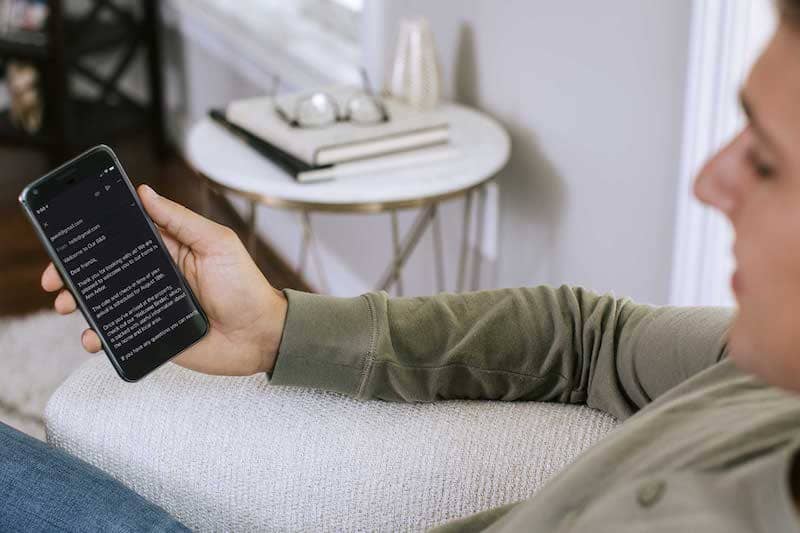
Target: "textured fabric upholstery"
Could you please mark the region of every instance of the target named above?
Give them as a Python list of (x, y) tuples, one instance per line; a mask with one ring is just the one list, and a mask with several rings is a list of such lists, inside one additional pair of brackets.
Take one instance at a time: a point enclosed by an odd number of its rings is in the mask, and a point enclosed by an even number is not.
[(95, 357), (81, 366), (53, 395), (44, 414), (49, 442), (105, 470), (194, 529), (213, 531), (277, 530), (286, 531), (415, 531), (533, 495), (541, 484), (615, 426), (614, 418), (586, 407), (527, 402), (453, 401), (413, 404), (357, 400), (331, 392), (269, 385), (264, 375), (241, 378), (210, 377), (169, 364), (135, 385), (120, 381), (105, 357)]

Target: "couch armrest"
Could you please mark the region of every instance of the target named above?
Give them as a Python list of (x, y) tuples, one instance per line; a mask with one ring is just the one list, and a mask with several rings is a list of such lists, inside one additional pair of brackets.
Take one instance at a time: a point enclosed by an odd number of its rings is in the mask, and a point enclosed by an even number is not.
[(330, 392), (269, 385), (264, 376), (237, 378), (204, 376), (170, 363), (135, 385), (119, 379), (103, 355), (84, 363), (53, 395), (44, 414), (49, 442), (103, 469), (196, 530), (263, 530), (390, 531), (426, 529), (443, 522), (531, 496), (543, 482), (610, 430), (616, 424), (612, 417), (586, 407), (528, 402), (453, 401), (419, 404), (361, 401)]

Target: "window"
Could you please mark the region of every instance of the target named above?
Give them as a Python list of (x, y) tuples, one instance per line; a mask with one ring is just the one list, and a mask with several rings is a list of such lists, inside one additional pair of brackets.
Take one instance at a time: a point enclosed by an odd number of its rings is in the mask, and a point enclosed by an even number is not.
[(358, 68), (362, 63), (361, 29), (365, 0), (171, 0), (183, 12), (201, 12), (207, 19), (214, 19), (215, 30), (222, 31), (242, 49), (259, 50), (271, 56), (282, 55), (289, 60), (326, 74), (332, 79), (354, 83), (358, 82)]
[(300, 4), (300, 13), (309, 19), (317, 23), (320, 27), (354, 43), (358, 43), (360, 35), (360, 24), (364, 1), (360, 0), (297, 0), (297, 4)]
[(267, 31), (278, 31), (278, 36), (290, 33), (304, 33), (323, 32), (328, 38), (339, 39), (354, 45), (358, 43), (361, 18), (364, 6), (363, 0), (238, 0), (234, 2), (227, 0), (201, 0), (197, 3), (218, 15), (223, 15), (267, 39), (274, 39), (276, 35), (267, 35)]
[(731, 249), (733, 238), (732, 228), (724, 217), (713, 209), (700, 204), (691, 194), (692, 181), (706, 159), (728, 140), (743, 125), (743, 117), (739, 108), (737, 95), (742, 81), (776, 26), (775, 7), (769, 0), (695, 0), (692, 22), (683, 157), (679, 186), (674, 262), (670, 303), (674, 305), (713, 305), (732, 306), (736, 303), (729, 282), (734, 265)]

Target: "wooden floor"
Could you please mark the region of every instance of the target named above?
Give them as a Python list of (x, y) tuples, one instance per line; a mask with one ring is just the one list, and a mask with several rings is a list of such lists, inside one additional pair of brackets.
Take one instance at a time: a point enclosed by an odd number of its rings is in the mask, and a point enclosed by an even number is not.
[[(17, 198), (24, 185), (47, 172), (48, 166), (47, 158), (38, 151), (25, 148), (0, 146), (0, 259), (0, 316), (23, 314), (50, 307), (53, 297), (43, 292), (39, 284), (40, 274), (49, 259), (17, 202)], [(110, 144), (117, 154), (134, 184), (149, 183), (161, 194), (180, 202), (197, 211), (201, 210), (204, 190), (199, 179), (177, 155), (172, 155), (163, 163), (157, 162), (145, 135), (129, 140)], [(265, 244), (259, 240), (254, 259), (274, 287), (310, 291), (308, 285)], [(246, 243), (244, 223), (226, 200), (211, 194), (210, 217), (237, 230)]]

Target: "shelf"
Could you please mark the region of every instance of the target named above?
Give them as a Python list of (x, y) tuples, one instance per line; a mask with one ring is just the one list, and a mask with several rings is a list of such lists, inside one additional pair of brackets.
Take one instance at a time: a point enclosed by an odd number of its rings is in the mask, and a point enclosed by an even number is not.
[(45, 134), (39, 133), (32, 135), (21, 130), (12, 124), (9, 109), (0, 110), (0, 142), (9, 144), (22, 145), (45, 146), (50, 144)]
[(87, 31), (80, 33), (82, 26), (79, 20), (67, 19), (65, 24), (66, 56), (70, 58), (78, 57), (88, 54), (107, 50), (129, 41), (132, 35), (129, 25), (122, 22), (97, 22), (90, 25)]
[[(154, 127), (153, 144), (160, 155), (166, 146), (163, 118), (163, 85), (160, 68), (159, 5), (158, 0), (82, 0), (80, 4), (89, 6), (80, 13), (67, 13), (66, 3), (53, 0), (45, 35), (37, 33), (0, 33), (0, 64), (16, 59), (35, 64), (40, 74), (39, 86), (46, 104), (43, 132), (31, 135), (12, 126), (6, 102), (0, 103), (0, 143), (46, 149), (52, 161), (60, 161), (75, 150), (99, 143), (115, 141), (119, 135)], [(132, 61), (142, 49), (146, 52), (149, 103), (140, 105), (131, 99), (120, 83), (132, 66)], [(78, 78), (93, 88), (91, 101), (77, 94), (73, 82)], [(96, 55), (109, 53), (116, 57), (108, 57), (113, 68), (96, 70)]]
[[(79, 99), (71, 102), (68, 108), (67, 122), (68, 126), (66, 137), (70, 145), (86, 147), (105, 142), (127, 132), (136, 131), (147, 126), (147, 114), (141, 110), (125, 104), (117, 105), (112, 105)], [(9, 144), (39, 146), (50, 146), (56, 141), (43, 132), (31, 135), (15, 127), (11, 122), (8, 109), (0, 111), (0, 142)]]
[[(80, 19), (69, 19), (65, 21), (64, 31), (65, 37), (65, 54), (68, 60), (92, 53), (109, 50), (131, 40), (132, 32), (129, 25), (123, 22), (94, 22), (85, 31), (81, 31), (83, 27)], [(0, 35), (0, 57), (13, 57), (35, 61), (46, 61), (48, 54), (47, 43), (35, 44), (22, 42)]]
[(4, 34), (0, 36), (0, 56), (11, 57), (16, 57), (21, 59), (42, 60), (46, 58), (47, 49), (46, 48), (46, 43), (37, 44), (16, 40)]

